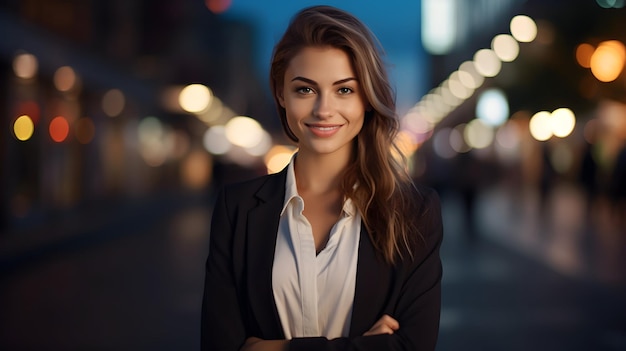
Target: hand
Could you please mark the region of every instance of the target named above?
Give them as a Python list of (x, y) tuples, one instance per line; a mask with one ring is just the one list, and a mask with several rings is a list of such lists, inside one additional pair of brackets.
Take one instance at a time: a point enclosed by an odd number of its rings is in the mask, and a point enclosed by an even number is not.
[(245, 343), (239, 351), (282, 351), (288, 349), (288, 340), (265, 340), (255, 337), (248, 337)]
[(388, 334), (392, 334), (399, 329), (399, 323), (395, 319), (390, 316), (385, 314), (366, 332), (362, 335), (366, 336), (371, 335)]

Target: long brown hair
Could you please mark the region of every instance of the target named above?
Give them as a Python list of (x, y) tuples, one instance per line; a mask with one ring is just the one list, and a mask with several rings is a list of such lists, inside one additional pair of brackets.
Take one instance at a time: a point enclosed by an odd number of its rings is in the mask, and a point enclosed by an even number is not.
[(420, 234), (416, 232), (414, 224), (415, 210), (415, 191), (411, 180), (406, 170), (404, 158), (394, 142), (399, 126), (395, 110), (395, 100), (381, 56), (380, 45), (368, 28), (354, 16), (344, 11), (328, 6), (315, 6), (301, 10), (291, 21), (281, 40), (274, 49), (270, 72), (270, 83), (282, 125), (287, 136), (294, 141), (299, 141), (287, 125), (285, 109), (279, 105), (277, 93), (282, 90), (285, 71), (292, 58), (306, 47), (331, 46), (345, 51), (350, 58), (368, 105), (363, 127), (356, 139), (354, 159), (345, 171), (342, 184), (346, 196), (351, 198), (362, 215), (363, 222), (378, 253), (389, 263), (395, 263), (398, 257), (402, 258), (406, 254), (411, 255), (414, 242)]

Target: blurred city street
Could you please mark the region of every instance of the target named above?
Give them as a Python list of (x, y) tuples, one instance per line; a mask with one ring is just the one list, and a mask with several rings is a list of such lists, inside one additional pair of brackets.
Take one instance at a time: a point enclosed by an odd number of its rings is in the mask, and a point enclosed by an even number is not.
[[(164, 203), (153, 203), (135, 211), (139, 215), (123, 219), (109, 218), (106, 236), (96, 231), (75, 232), (82, 237), (68, 238), (52, 252), (31, 253), (28, 259), (5, 261), (0, 283), (0, 350), (197, 350), (199, 346), (199, 322), (204, 264), (208, 250), (208, 237), (211, 209), (207, 200), (192, 198)], [(444, 268), (442, 316), (438, 351), (467, 350), (530, 350), (541, 351), (566, 350), (595, 351), (624, 350), (626, 346), (626, 290), (623, 229), (621, 246), (613, 246), (613, 252), (621, 250), (620, 262), (609, 257), (610, 251), (599, 247), (601, 238), (593, 236), (585, 240), (570, 230), (583, 228), (558, 221), (558, 213), (545, 218), (555, 226), (552, 235), (544, 230), (531, 209), (533, 196), (511, 197), (505, 188), (497, 187), (478, 196), (476, 216), (479, 229), (474, 238), (468, 237), (461, 204), (455, 192), (442, 192), (445, 238), (442, 251)], [(581, 206), (564, 192), (555, 192), (553, 203), (566, 202), (571, 206)], [(545, 256), (529, 255), (528, 245), (541, 245), (546, 248)], [(559, 240), (562, 253), (549, 254), (553, 240)], [(513, 211), (504, 203), (508, 201), (516, 203), (519, 208)], [(577, 213), (569, 212), (572, 220), (581, 220)], [(560, 261), (548, 255), (570, 257)], [(533, 235), (533, 239), (520, 237), (523, 233)]]
[[(268, 79), (272, 52), (294, 12), (319, 1), (193, 0), (9, 0), (0, 3), (0, 150), (0, 350), (198, 350), (200, 345), (200, 312), (213, 197), (220, 185), (282, 170), (297, 149), (284, 133)], [(396, 103), (398, 130), (394, 143), (406, 157), (410, 177), (437, 190), (442, 200), (445, 236), (443, 246), (443, 303), (438, 351), (589, 351), (626, 351), (626, 9), (625, 0), (436, 0), (371, 2), (336, 0), (323, 2), (351, 12), (369, 27), (380, 43)]]

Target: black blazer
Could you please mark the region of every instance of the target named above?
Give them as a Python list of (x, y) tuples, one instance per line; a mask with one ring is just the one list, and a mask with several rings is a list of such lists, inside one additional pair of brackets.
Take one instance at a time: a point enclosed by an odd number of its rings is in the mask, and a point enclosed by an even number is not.
[[(238, 351), (248, 337), (253, 336), (268, 340), (284, 338), (272, 291), (272, 268), (280, 213), (284, 202), (286, 169), (281, 172), (223, 188), (218, 195), (213, 212), (202, 309), (201, 350)], [(439, 197), (430, 188), (417, 188), (415, 198), (420, 205), (415, 217), (420, 232), (425, 240), (417, 240), (413, 259), (407, 258), (394, 266), (386, 264), (377, 254), (365, 229), (361, 231), (354, 302), (349, 337), (330, 340), (322, 337), (291, 339), (289, 350), (434, 350), (438, 335), (441, 294), (441, 282), (442, 270), (439, 251), (443, 233)], [(363, 336), (383, 314), (388, 314), (399, 321), (400, 329), (392, 335)]]

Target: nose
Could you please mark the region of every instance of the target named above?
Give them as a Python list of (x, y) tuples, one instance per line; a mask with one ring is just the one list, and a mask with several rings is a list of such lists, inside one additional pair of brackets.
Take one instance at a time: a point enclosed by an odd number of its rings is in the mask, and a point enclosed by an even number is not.
[(334, 102), (331, 96), (327, 94), (319, 94), (313, 112), (315, 117), (322, 119), (328, 119), (334, 115)]

